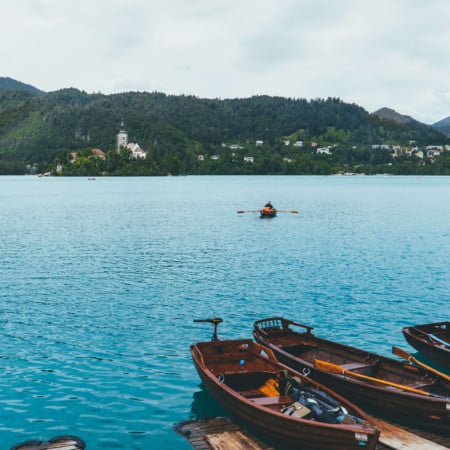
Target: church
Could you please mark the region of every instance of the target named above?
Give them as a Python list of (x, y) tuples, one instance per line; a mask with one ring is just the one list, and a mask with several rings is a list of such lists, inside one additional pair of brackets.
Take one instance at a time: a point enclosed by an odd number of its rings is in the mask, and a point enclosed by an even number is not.
[(131, 151), (131, 157), (135, 159), (141, 159), (146, 158), (147, 152), (140, 148), (139, 144), (132, 142), (128, 143), (128, 134), (125, 128), (124, 120), (122, 119), (119, 132), (116, 136), (116, 149), (119, 154), (121, 148), (126, 148)]

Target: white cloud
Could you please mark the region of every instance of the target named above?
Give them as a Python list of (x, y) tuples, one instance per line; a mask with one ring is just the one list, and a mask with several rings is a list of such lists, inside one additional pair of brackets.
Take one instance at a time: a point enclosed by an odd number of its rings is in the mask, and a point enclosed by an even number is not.
[(376, 3), (357, 0), (197, 0), (190, 2), (179, 0), (108, 0), (79, 0), (76, 5), (66, 0), (17, 0), (3, 5), (0, 54), (4, 63), (2, 76), (9, 76), (45, 90), (54, 90), (70, 86), (91, 92), (109, 93), (132, 90), (161, 91), (171, 94), (187, 94), (215, 98), (246, 97), (257, 94), (310, 98), (333, 96), (358, 104), (370, 111), (386, 106), (430, 124), (450, 115), (449, 87), (446, 76), (450, 68), (450, 33), (447, 23), (450, 12), (450, 3), (446, 0), (380, 0)]

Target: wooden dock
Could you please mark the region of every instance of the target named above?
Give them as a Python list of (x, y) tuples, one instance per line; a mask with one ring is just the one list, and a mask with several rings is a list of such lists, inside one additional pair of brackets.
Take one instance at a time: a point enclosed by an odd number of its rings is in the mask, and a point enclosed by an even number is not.
[[(189, 441), (194, 450), (276, 450), (260, 441), (226, 417), (215, 417), (192, 421), (186, 421), (176, 425), (175, 430)], [(381, 431), (380, 442), (377, 450), (450, 450), (450, 437), (444, 437), (415, 430), (406, 430), (383, 420), (372, 418), (373, 422)]]
[(258, 440), (242, 429), (228, 418), (222, 417), (214, 417), (194, 421), (194, 420), (182, 422), (179, 424), (175, 425), (175, 430), (189, 441), (194, 450), (276, 450), (269, 446)]
[(422, 432), (417, 430), (411, 431), (377, 418), (372, 417), (370, 422), (374, 423), (381, 432), (379, 442), (385, 447), (380, 447), (389, 450), (448, 450), (450, 447), (450, 438), (443, 437), (432, 434)]

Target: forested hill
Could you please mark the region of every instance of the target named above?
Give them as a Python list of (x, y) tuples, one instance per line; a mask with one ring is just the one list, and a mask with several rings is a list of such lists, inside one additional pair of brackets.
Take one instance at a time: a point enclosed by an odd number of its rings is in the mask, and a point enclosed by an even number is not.
[(21, 82), (8, 77), (0, 77), (0, 89), (13, 90), (25, 90), (32, 91), (36, 93), (43, 92), (31, 85), (27, 84)]
[(301, 99), (261, 96), (242, 99), (203, 99), (192, 96), (173, 96), (160, 93), (132, 92), (112, 95), (90, 94), (72, 88), (46, 93), (36, 90), (12, 89), (0, 89), (0, 155), (2, 159), (17, 159), (29, 162), (52, 162), (57, 155), (80, 149), (97, 147), (106, 151), (113, 148), (121, 120), (125, 122), (130, 139), (161, 158), (174, 157), (181, 161), (192, 160), (199, 153), (212, 154), (220, 150), (222, 143), (243, 146), (262, 140), (271, 153), (280, 154), (281, 142), (285, 140), (292, 142), (299, 140), (307, 143), (316, 142), (319, 146), (332, 145), (352, 146), (377, 144), (406, 145), (414, 140), (419, 145), (446, 144), (445, 136), (430, 127), (415, 121), (403, 124), (371, 114), (355, 104), (348, 104), (337, 98), (307, 100)]

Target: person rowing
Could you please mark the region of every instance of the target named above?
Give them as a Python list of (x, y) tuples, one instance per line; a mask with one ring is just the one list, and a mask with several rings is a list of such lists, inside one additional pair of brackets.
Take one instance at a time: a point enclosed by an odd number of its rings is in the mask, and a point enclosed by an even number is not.
[(275, 209), (272, 204), (270, 200), (264, 205), (263, 209), (267, 211), (270, 211)]
[(275, 217), (277, 212), (277, 210), (275, 209), (270, 201), (268, 201), (261, 210), (260, 212), (260, 216), (263, 217)]

